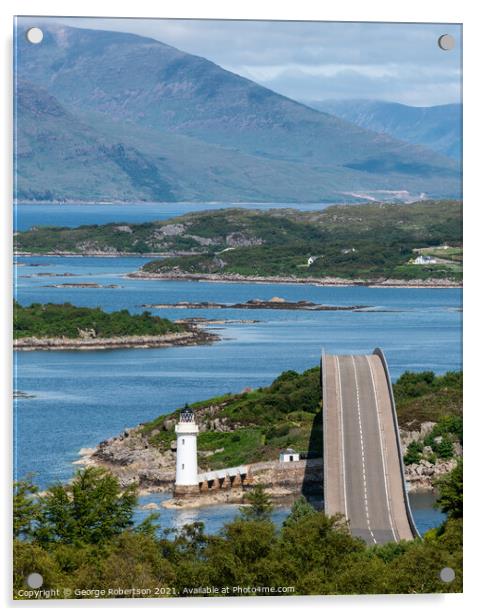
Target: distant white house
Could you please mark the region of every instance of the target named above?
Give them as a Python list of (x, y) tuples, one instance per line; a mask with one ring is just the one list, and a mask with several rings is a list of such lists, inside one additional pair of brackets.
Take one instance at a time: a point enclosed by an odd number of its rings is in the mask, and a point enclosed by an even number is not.
[(315, 262), (316, 258), (317, 257), (310, 256), (307, 261), (307, 265), (308, 267), (312, 265)]
[(288, 462), (299, 461), (300, 459), (300, 454), (291, 448), (287, 448), (287, 449), (281, 451), (279, 457), (279, 461), (282, 462)]
[(413, 263), (416, 264), (421, 265), (434, 264), (438, 263), (436, 259), (430, 256), (424, 255), (419, 255), (414, 259)]

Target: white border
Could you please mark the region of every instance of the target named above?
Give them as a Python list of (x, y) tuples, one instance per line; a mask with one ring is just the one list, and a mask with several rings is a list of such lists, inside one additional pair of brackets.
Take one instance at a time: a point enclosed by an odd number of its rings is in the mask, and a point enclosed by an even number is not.
[(153, 609), (181, 613), (193, 610), (203, 613), (226, 608), (235, 613), (241, 613), (247, 609), (274, 609), (281, 615), (305, 606), (317, 611), (325, 609), (330, 611), (350, 609), (359, 614), (398, 614), (404, 612), (449, 614), (479, 603), (477, 593), (479, 582), (480, 559), (477, 539), (480, 535), (480, 511), (476, 489), (480, 484), (477, 453), (480, 449), (482, 408), (476, 391), (479, 363), (476, 351), (480, 335), (477, 284), (480, 279), (481, 245), (481, 174), (480, 93), (477, 88), (480, 72), (480, 34), (481, 22), (478, 18), (477, 3), (472, 0), (404, 0), (396, 3), (383, 0), (344, 0), (337, 2), (301, 0), (291, 3), (268, 0), (247, 0), (235, 3), (224, 0), (180, 0), (173, 2), (138, 0), (129, 4), (103, 0), (85, 0), (67, 3), (59, 0), (4, 0), (1, 6), (2, 93), (0, 97), (1, 115), (3, 122), (0, 170), (2, 191), (0, 237), (2, 255), (0, 268), (2, 289), (0, 315), (3, 357), (1, 374), (2, 418), (3, 423), (1, 432), (3, 460), (1, 478), (2, 562), (9, 564), (10, 507), (11, 447), (10, 393), (11, 389), (10, 333), (11, 245), (11, 55), (13, 15), (51, 15), (198, 18), (263, 19), (293, 19), (353, 21), (451, 22), (464, 23), (464, 129), (465, 262), (464, 369), (466, 381), (465, 402), (465, 536), (466, 542), (464, 595), (375, 597), (371, 596), (228, 599), (184, 599), (150, 603), (138, 600), (74, 602), (52, 601), (47, 603), (33, 602), (27, 606), (9, 602), (11, 590), (10, 565), (0, 567), (1, 597), (5, 607), (28, 613), (33, 609), (42, 611), (60, 608), (65, 611), (88, 607), (91, 613), (110, 613), (117, 609)]

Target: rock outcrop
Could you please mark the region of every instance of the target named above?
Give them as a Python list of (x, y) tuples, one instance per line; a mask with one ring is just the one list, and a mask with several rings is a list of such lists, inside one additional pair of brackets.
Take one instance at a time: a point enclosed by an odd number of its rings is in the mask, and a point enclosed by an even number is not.
[(14, 339), (14, 349), (26, 351), (45, 350), (96, 350), (126, 348), (152, 348), (209, 344), (220, 339), (218, 335), (192, 326), (186, 331), (169, 333), (157, 336), (119, 336), (108, 338), (94, 337), (82, 334), (77, 338), (69, 338), (65, 337), (51, 338), (29, 337)]
[[(452, 458), (447, 460), (438, 459), (431, 461), (425, 458), (433, 456), (433, 452), (431, 447), (425, 446), (422, 451), (422, 459), (417, 463), (413, 463), (405, 466), (405, 478), (408, 484), (409, 491), (420, 491), (433, 489), (435, 480), (448, 473), (457, 465), (456, 458)], [(436, 424), (433, 422), (423, 422), (420, 426), (419, 430), (414, 430), (400, 429), (400, 437), (403, 455), (406, 455), (408, 446), (411, 442), (422, 442), (432, 431)], [(460, 442), (453, 442), (454, 453), (456, 457), (462, 456), (463, 450)], [(436, 440), (442, 437), (435, 437)]]

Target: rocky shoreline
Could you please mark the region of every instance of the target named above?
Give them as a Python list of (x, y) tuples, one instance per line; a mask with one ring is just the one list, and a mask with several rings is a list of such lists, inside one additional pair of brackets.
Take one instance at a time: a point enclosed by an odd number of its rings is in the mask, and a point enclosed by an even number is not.
[(312, 277), (277, 276), (246, 276), (239, 274), (226, 274), (192, 273), (173, 271), (158, 273), (147, 272), (140, 270), (125, 275), (131, 278), (169, 280), (182, 280), (208, 282), (251, 283), (302, 284), (311, 284), (317, 286), (339, 287), (352, 286), (407, 288), (462, 288), (463, 284), (449, 279), (440, 279), (432, 278), (424, 280), (418, 279), (403, 280), (403, 279), (382, 278), (365, 280), (361, 279), (348, 279), (333, 277), (316, 278)]
[[(175, 451), (171, 449), (163, 452), (149, 444), (147, 437), (142, 434), (142, 424), (102, 442), (94, 449), (84, 449), (79, 452), (81, 458), (74, 463), (84, 466), (100, 466), (106, 468), (116, 476), (123, 487), (137, 482), (142, 494), (162, 492), (173, 492), (175, 476)], [(323, 472), (323, 458), (317, 458), (288, 463), (271, 460), (247, 465), (255, 483), (262, 483), (266, 488), (269, 495), (275, 500), (288, 499), (307, 491), (317, 497), (322, 498)], [(433, 463), (422, 459), (420, 463), (405, 466), (405, 480), (409, 492), (422, 492), (434, 490), (436, 480), (451, 471), (456, 465), (457, 461), (456, 457), (448, 460), (438, 460)], [(163, 505), (170, 508), (200, 507), (221, 503), (242, 503), (247, 488), (236, 487), (236, 489), (197, 494), (188, 498), (172, 498)], [(400, 434), (403, 453), (405, 453), (410, 442), (414, 440), (422, 440), (432, 430), (434, 423), (425, 422), (415, 431), (401, 429)], [(455, 454), (462, 455), (461, 446)]]
[(54, 351), (69, 350), (100, 350), (134, 348), (156, 348), (210, 344), (219, 340), (219, 335), (191, 326), (186, 332), (175, 332), (157, 336), (122, 336), (110, 338), (78, 338), (74, 339), (62, 337), (56, 338), (47, 338), (27, 337), (14, 340), (14, 350), (25, 351), (50, 350)]
[(180, 324), (195, 325), (217, 325), (240, 324), (254, 324), (262, 322), (258, 319), (211, 319), (203, 317), (190, 317), (192, 318), (179, 319), (175, 319), (174, 323)]

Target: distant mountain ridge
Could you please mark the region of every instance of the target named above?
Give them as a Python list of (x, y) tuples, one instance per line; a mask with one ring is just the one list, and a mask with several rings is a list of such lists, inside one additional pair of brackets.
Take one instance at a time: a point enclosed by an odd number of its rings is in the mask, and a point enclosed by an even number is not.
[[(435, 153), (359, 127), (328, 114), (314, 110), (223, 69), (208, 60), (191, 55), (154, 40), (129, 34), (43, 25), (44, 39), (40, 45), (30, 45), (20, 29), (16, 35), (17, 77), (17, 195), (18, 199), (100, 200), (287, 201), (356, 200), (359, 193), (365, 198), (386, 198), (388, 190), (398, 195), (460, 196), (460, 179), (457, 164)], [(44, 113), (49, 106), (59, 113)]]
[(457, 160), (461, 160), (462, 150), (462, 104), (457, 103), (425, 107), (410, 106), (397, 103), (373, 100), (351, 99), (347, 100), (330, 100), (305, 102), (310, 106), (318, 110), (329, 113), (353, 123), (361, 127), (381, 133), (385, 133), (398, 139), (428, 147), (439, 153)]

